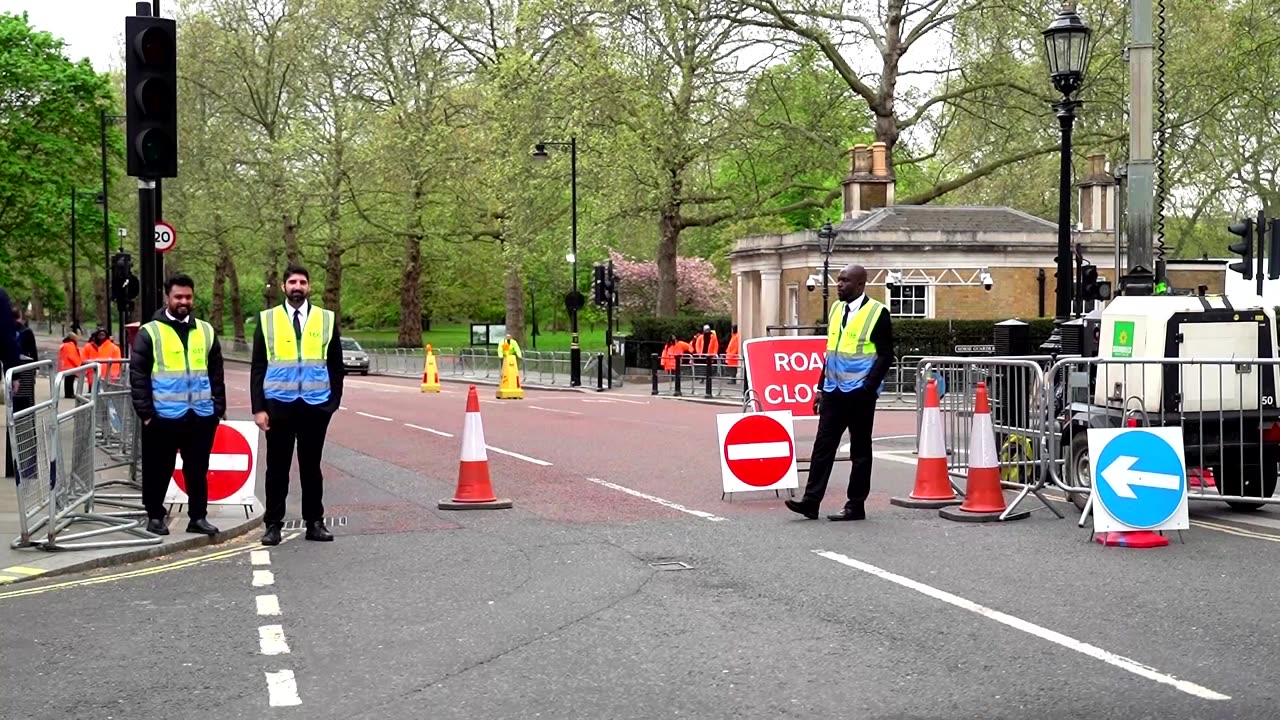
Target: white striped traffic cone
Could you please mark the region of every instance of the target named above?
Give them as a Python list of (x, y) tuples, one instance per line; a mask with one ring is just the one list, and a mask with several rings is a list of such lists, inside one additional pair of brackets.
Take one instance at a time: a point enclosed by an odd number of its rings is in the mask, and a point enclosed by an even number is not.
[[(970, 446), (967, 459), (968, 467), (964, 502), (957, 508), (945, 508), (939, 511), (941, 517), (955, 521), (980, 523), (1000, 521), (1007, 508), (1000, 477), (999, 459), (996, 447), (994, 427), (991, 416), (986, 382), (979, 382), (976, 389), (974, 413), (972, 420)], [(1031, 511), (1019, 511), (1002, 518), (1006, 521), (1028, 518)]]
[(454, 498), (438, 501), (438, 508), (444, 510), (503, 509), (514, 507), (511, 499), (498, 499), (492, 488), (476, 387), (471, 385), (467, 402), (458, 480)]
[(892, 505), (916, 509), (938, 509), (959, 503), (950, 481), (945, 444), (944, 428), (936, 380), (930, 376), (927, 383), (920, 435), (919, 450), (914, 488), (908, 497), (894, 497), (889, 500)]

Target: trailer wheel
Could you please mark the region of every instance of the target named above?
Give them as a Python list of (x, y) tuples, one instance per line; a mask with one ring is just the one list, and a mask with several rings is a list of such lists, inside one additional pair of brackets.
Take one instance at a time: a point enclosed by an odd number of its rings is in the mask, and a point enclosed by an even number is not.
[[(1220, 495), (1240, 495), (1250, 497), (1269, 498), (1275, 493), (1278, 473), (1277, 464), (1280, 459), (1280, 453), (1277, 449), (1268, 447), (1263, 450), (1262, 464), (1249, 463), (1250, 457), (1241, 458), (1229, 452), (1225, 453), (1222, 462), (1221, 475), (1215, 479)], [(1228, 505), (1234, 510), (1241, 512), (1255, 511), (1265, 504), (1260, 502), (1228, 501)]]
[[(1092, 489), (1092, 467), (1089, 455), (1087, 433), (1079, 432), (1073, 435), (1069, 449), (1067, 475), (1072, 487), (1087, 487)], [(1074, 505), (1082, 512), (1088, 500), (1088, 495), (1084, 493), (1070, 493), (1069, 496)]]

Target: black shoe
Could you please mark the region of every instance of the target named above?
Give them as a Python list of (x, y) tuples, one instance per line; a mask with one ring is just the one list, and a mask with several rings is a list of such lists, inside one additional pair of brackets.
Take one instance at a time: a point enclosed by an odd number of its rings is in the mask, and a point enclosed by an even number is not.
[(308, 521), (305, 537), (306, 540), (325, 542), (333, 541), (333, 535), (329, 533), (323, 521)]
[(216, 527), (212, 525), (204, 518), (191, 520), (186, 528), (186, 532), (190, 533), (208, 535), (216, 535), (219, 531)]
[(816, 520), (819, 514), (817, 507), (812, 507), (801, 501), (788, 499), (784, 501), (785, 506), (792, 511), (802, 515), (811, 520)]
[(152, 518), (148, 520), (147, 531), (157, 535), (168, 535), (169, 531), (164, 519), (162, 518)]
[(266, 526), (266, 529), (260, 543), (268, 546), (274, 546), (280, 544), (281, 539), (282, 524), (271, 524)]
[(838, 512), (827, 516), (828, 520), (835, 521), (849, 521), (864, 520), (866, 516), (864, 508), (851, 509), (847, 507)]

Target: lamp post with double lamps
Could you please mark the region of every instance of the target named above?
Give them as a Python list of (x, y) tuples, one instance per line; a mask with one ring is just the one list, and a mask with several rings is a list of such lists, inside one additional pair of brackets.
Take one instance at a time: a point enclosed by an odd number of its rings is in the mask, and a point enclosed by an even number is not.
[(818, 233), (824, 257), (822, 282), (823, 324), (827, 323), (829, 312), (829, 282), (830, 260), (838, 234), (833, 228), (830, 222), (826, 222)]

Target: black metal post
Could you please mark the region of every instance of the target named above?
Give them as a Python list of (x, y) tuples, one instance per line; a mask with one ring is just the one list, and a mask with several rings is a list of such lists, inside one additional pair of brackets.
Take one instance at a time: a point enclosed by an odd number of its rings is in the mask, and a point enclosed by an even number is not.
[(826, 324), (829, 317), (829, 269), (830, 253), (824, 254), (822, 295), (823, 307), (822, 324)]
[(706, 370), (705, 381), (705, 397), (709, 398), (713, 397), (713, 370), (715, 366), (716, 355), (707, 354), (705, 357)]
[[(111, 284), (111, 260), (109, 223), (108, 175), (107, 152), (107, 127), (108, 113), (103, 108), (100, 112), (100, 119), (101, 183), (103, 222), (102, 233), (105, 269), (105, 285), (109, 296)], [(105, 326), (108, 335), (112, 335), (112, 322), (110, 304), (109, 300)], [(119, 344), (128, 345), (122, 338)]]
[(651, 357), (651, 373), (652, 389), (651, 394), (655, 396), (659, 394), (659, 374), (660, 360), (658, 354), (653, 354)]
[[(579, 291), (578, 276), (578, 225), (577, 202), (577, 160), (576, 137), (571, 137), (570, 142), (571, 166), (571, 228), (572, 278), (573, 290), (575, 294)], [(577, 387), (581, 385), (581, 350), (580, 343), (578, 310), (576, 306), (571, 315), (571, 339), (570, 358), (571, 386)]]
[(1256, 268), (1254, 272), (1257, 294), (1263, 296), (1265, 271), (1264, 256), (1266, 248), (1266, 235), (1267, 223), (1264, 210), (1259, 210), (1257, 214), (1257, 220), (1255, 225), (1257, 240), (1255, 255)]
[(1072, 134), (1075, 109), (1080, 102), (1066, 98), (1055, 106), (1061, 130), (1060, 174), (1057, 251), (1056, 263), (1057, 267), (1054, 331), (1040, 348), (1054, 357), (1061, 352), (1062, 341), (1061, 326), (1070, 320), (1072, 300), (1071, 213), (1071, 168)]
[(157, 262), (158, 254), (155, 249), (154, 239), (155, 235), (155, 218), (153, 202), (154, 192), (154, 182), (139, 178), (138, 183), (140, 287), (139, 299), (142, 322), (149, 321), (160, 306), (160, 289), (163, 285), (157, 283)]
[[(614, 323), (616, 293), (610, 289), (607, 301), (607, 323), (605, 336), (606, 344), (606, 351), (605, 355), (608, 365), (607, 385), (609, 389), (613, 389), (612, 372)], [(607, 276), (611, 289), (614, 281), (613, 266), (612, 259), (607, 264)]]
[(1074, 266), (1074, 280), (1072, 296), (1073, 300), (1073, 316), (1080, 316), (1084, 314), (1085, 301), (1080, 290), (1083, 286), (1083, 257), (1082, 253), (1083, 247), (1081, 243), (1077, 243), (1075, 247)]
[(604, 367), (605, 357), (601, 354), (597, 354), (597, 392), (604, 392)]
[(71, 321), (72, 331), (80, 332), (79, 301), (77, 271), (77, 260), (76, 207), (78, 190), (73, 187), (71, 191), (70, 245), (71, 251)]
[(1038, 291), (1038, 317), (1042, 318), (1046, 316), (1046, 273), (1042, 267), (1037, 273)]

